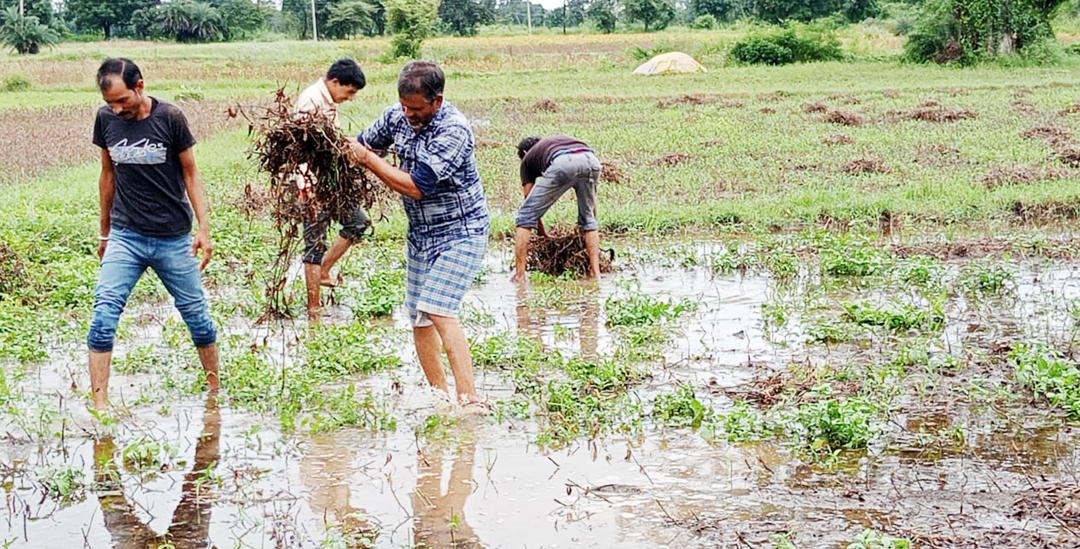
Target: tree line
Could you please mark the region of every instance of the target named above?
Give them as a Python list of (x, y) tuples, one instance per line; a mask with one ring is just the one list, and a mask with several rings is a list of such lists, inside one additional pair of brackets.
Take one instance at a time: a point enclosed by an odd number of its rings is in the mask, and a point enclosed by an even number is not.
[(881, 16), (885, 11), (914, 14), (901, 33), (909, 34), (908, 57), (917, 60), (970, 60), (1018, 50), (1052, 37), (1050, 18), (1061, 9), (1079, 10), (1080, 0), (821, 0), (563, 0), (563, 5), (549, 10), (528, 0), (276, 0), (65, 0), (0, 0), (0, 40), (20, 53), (33, 53), (66, 37), (125, 38), (198, 42), (247, 40), (267, 33), (305, 39), (341, 39), (362, 36), (393, 35), (392, 54), (404, 56), (417, 56), (422, 39), (439, 34), (472, 36), (484, 25), (496, 25), (568, 28), (585, 26), (606, 34), (624, 28), (659, 31), (673, 24), (705, 29), (741, 19), (779, 25), (826, 19), (837, 25)]

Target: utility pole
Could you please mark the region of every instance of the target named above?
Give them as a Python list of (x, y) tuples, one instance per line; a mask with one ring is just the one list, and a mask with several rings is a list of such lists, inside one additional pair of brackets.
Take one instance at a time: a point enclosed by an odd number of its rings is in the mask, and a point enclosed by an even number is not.
[(311, 0), (312, 16), (313, 35), (313, 39), (316, 43), (318, 41), (317, 28), (317, 22), (316, 13), (315, 0)]
[(531, 0), (526, 0), (527, 14), (528, 35), (532, 35), (531, 12), (531, 4), (532, 4)]
[(566, 33), (567, 7), (567, 0), (564, 0), (563, 12), (562, 17), (563, 34), (565, 35)]
[(20, 0), (19, 3), (19, 10), (20, 16), (25, 16), (24, 9), (24, 0)]

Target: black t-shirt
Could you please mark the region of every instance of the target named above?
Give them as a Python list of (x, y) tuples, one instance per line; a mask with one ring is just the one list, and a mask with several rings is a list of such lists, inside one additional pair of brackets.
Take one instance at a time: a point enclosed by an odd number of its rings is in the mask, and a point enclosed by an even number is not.
[(532, 183), (548, 168), (555, 153), (566, 150), (590, 150), (589, 146), (580, 140), (564, 135), (558, 135), (541, 139), (526, 154), (522, 160), (520, 167), (521, 180), (523, 184)]
[(195, 140), (189, 129), (185, 116), (177, 106), (152, 98), (151, 114), (146, 119), (129, 121), (116, 116), (107, 105), (98, 110), (94, 128), (93, 143), (109, 151), (116, 177), (115, 192), (111, 215), (111, 224), (148, 236), (175, 236), (190, 233), (192, 225), (192, 210), (187, 196), (179, 154), (195, 144)]

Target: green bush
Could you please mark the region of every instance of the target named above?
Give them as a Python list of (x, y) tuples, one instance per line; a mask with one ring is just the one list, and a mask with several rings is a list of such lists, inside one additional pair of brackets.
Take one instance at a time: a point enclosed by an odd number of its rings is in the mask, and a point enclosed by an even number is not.
[(6, 76), (0, 86), (0, 90), (7, 92), (16, 92), (27, 91), (33, 88), (33, 81), (26, 75), (22, 73), (13, 73)]
[(711, 30), (717, 28), (719, 24), (716, 18), (711, 14), (704, 14), (706, 15), (701, 15), (695, 18), (691, 24), (692, 29), (707, 30)]
[(754, 33), (737, 42), (731, 49), (730, 54), (737, 62), (744, 64), (780, 65), (801, 62), (825, 61), (842, 59), (843, 55), (839, 41), (832, 32), (817, 32), (806, 30), (798, 34), (793, 28), (780, 32)]

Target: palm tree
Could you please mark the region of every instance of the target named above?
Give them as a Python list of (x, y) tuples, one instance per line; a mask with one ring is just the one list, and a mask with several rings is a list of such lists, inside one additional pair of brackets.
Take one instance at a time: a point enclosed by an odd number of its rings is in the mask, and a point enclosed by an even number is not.
[(38, 16), (25, 16), (19, 13), (18, 6), (12, 5), (2, 12), (2, 24), (0, 24), (0, 41), (21, 54), (35, 54), (39, 52), (41, 46), (53, 46), (59, 41), (59, 37), (55, 30), (39, 22)]

